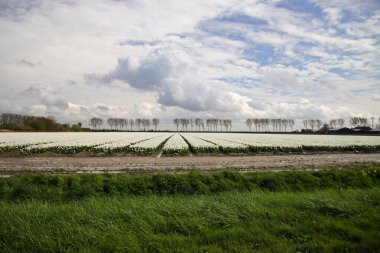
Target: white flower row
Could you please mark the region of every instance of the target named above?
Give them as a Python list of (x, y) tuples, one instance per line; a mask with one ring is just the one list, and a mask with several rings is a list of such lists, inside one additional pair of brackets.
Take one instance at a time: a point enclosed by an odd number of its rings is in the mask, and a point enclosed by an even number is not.
[[(215, 144), (223, 146), (230, 146), (230, 142), (252, 146), (263, 146), (295, 147), (304, 145), (305, 146), (338, 146), (361, 145), (380, 145), (380, 136), (349, 136), (327, 135), (314, 135), (292, 134), (270, 134), (228, 133), (195, 133), (191, 136), (198, 138), (215, 143)], [(227, 141), (225, 143), (221, 140)]]
[[(126, 147), (132, 147), (138, 149), (155, 149), (171, 136), (164, 148), (164, 149), (175, 148), (183, 149), (188, 148), (187, 144), (182, 138), (180, 134), (147, 132), (93, 132), (85, 133), (82, 132), (78, 133), (0, 133), (0, 150), (7, 150), (8, 147), (13, 147), (17, 150), (34, 150), (41, 151), (56, 148), (63, 150), (66, 148), (97, 147), (111, 150)], [(182, 135), (196, 151), (203, 152), (207, 152), (218, 149), (219, 147), (232, 150), (239, 150), (245, 149), (249, 146), (266, 147), (289, 147), (312, 146), (339, 146), (362, 145), (380, 145), (380, 136), (354, 136), (320, 135), (288, 134), (261, 134), (239, 133), (181, 133)]]
[[(62, 140), (62, 135), (57, 135), (57, 133), (1, 133), (0, 136), (0, 147), (11, 146), (24, 146), (36, 144), (54, 142)], [(66, 139), (70, 138), (68, 135)]]
[(161, 144), (166, 139), (172, 135), (171, 134), (155, 133), (146, 132), (148, 133), (137, 132), (131, 133), (117, 133), (113, 132), (99, 133), (90, 132), (92, 133), (8, 133), (0, 134), (0, 150), (6, 150), (10, 147), (18, 149), (24, 152), (41, 152), (49, 150), (56, 152), (65, 152), (71, 150), (76, 150), (78, 151), (90, 148), (93, 150), (93, 147), (101, 147), (105, 150), (110, 150), (128, 146), (144, 141), (161, 137), (163, 137), (154, 141), (141, 143), (141, 145), (135, 147), (148, 148), (155, 148)]
[(113, 142), (111, 142), (97, 146), (97, 148), (115, 149), (120, 148), (127, 147), (134, 144), (151, 139), (162, 136), (164, 134), (160, 133), (152, 133), (148, 134), (144, 133), (137, 132), (133, 133), (128, 133), (123, 139)]
[(217, 149), (218, 147), (217, 145), (208, 141), (203, 140), (194, 136), (190, 134), (182, 134), (182, 135), (190, 144), (194, 149), (208, 149), (212, 150), (213, 149)]
[(55, 147), (62, 147), (60, 148), (69, 147), (87, 147), (99, 145), (104, 143), (108, 143), (120, 140), (120, 136), (111, 133), (98, 135), (95, 133), (76, 133), (72, 134), (65, 134), (59, 137), (61, 139), (53, 138), (50, 142), (39, 144), (33, 145), (26, 147), (26, 150), (37, 149), (47, 149)]
[(165, 143), (164, 148), (163, 147), (164, 152), (167, 150), (186, 150), (188, 149), (188, 145), (187, 144), (181, 136), (180, 134), (176, 133)]
[(159, 147), (165, 140), (169, 138), (172, 134), (168, 133), (166, 133), (157, 137), (146, 140), (135, 144), (130, 146), (132, 148), (138, 148), (149, 149), (153, 148), (154, 149)]
[(203, 133), (195, 133), (191, 135), (194, 137), (216, 145), (220, 147), (226, 148), (239, 149), (244, 149), (248, 146), (242, 143), (235, 142), (231, 140), (220, 138), (223, 137), (221, 134)]

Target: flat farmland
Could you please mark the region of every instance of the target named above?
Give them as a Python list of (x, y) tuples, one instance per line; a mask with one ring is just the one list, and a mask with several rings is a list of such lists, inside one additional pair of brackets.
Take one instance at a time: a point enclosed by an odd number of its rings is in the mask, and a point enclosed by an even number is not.
[(0, 153), (7, 153), (34, 154), (50, 152), (60, 154), (73, 154), (84, 152), (91, 154), (115, 154), (119, 153), (141, 155), (153, 155), (159, 153), (178, 155), (183, 155), (211, 153), (279, 153), (331, 151), (351, 151), (376, 152), (380, 151), (380, 136), (353, 136), (319, 135), (281, 134), (268, 134), (204, 133), (174, 133), (152, 132), (104, 132), (100, 133), (93, 132), (89, 133), (0, 133)]
[(5, 175), (40, 172), (61, 173), (118, 172), (185, 172), (195, 168), (204, 171), (213, 171), (228, 168), (240, 171), (275, 170), (304, 170), (324, 168), (328, 167), (335, 168), (361, 166), (365, 164), (373, 164), (380, 163), (380, 136), (355, 136), (280, 134), (254, 134), (216, 133), (197, 133), (127, 132), (120, 133), (110, 132), (98, 133), (0, 133), (0, 174)]

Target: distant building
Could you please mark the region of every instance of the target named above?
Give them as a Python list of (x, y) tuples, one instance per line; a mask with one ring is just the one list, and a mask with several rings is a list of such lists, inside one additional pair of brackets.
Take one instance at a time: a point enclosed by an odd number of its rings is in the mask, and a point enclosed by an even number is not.
[(328, 130), (328, 134), (346, 134), (350, 135), (359, 134), (371, 134), (380, 135), (380, 130), (374, 129), (376, 130), (372, 130), (372, 128), (368, 127), (361, 127), (349, 128), (346, 127), (342, 128), (338, 128), (330, 129)]

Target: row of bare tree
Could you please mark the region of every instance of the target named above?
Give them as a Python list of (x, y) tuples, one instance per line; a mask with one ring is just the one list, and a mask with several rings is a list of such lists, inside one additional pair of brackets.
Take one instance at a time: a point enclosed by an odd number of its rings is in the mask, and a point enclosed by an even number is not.
[(228, 119), (208, 119), (204, 120), (200, 118), (192, 119), (180, 118), (176, 118), (172, 121), (176, 127), (176, 128), (178, 132), (180, 125), (182, 131), (188, 131), (189, 124), (190, 126), (190, 130), (193, 131), (193, 127), (195, 126), (195, 131), (205, 131), (205, 124), (207, 128), (207, 131), (213, 131), (217, 132), (218, 130), (218, 126), (220, 126), (220, 131), (231, 131), (232, 125), (232, 120)]
[[(355, 127), (357, 126), (362, 127), (368, 126), (368, 120), (367, 118), (357, 117), (354, 117), (350, 118), (350, 124)], [(380, 118), (379, 119), (380, 121)]]
[(272, 131), (277, 132), (287, 131), (287, 128), (290, 127), (292, 131), (295, 124), (295, 120), (293, 119), (278, 119), (258, 118), (254, 118), (250, 119), (246, 119), (245, 123), (249, 128), (251, 132), (254, 125), (256, 133), (258, 131), (264, 131), (264, 132), (269, 130), (269, 125), (272, 125)]
[(308, 129), (308, 127), (312, 129), (313, 132), (316, 127), (318, 131), (323, 125), (325, 123), (322, 120), (318, 119), (307, 119), (309, 120), (304, 120), (302, 121), (305, 128)]
[[(314, 132), (314, 128), (319, 129), (325, 124), (328, 124), (318, 119), (310, 119), (306, 120), (303, 120), (303, 125), (304, 123), (305, 128), (311, 128)], [(349, 119), (349, 124), (353, 127), (364, 127), (368, 126), (368, 120), (367, 118), (359, 117), (353, 117)], [(330, 120), (328, 125), (333, 128), (336, 128), (338, 125), (341, 129), (344, 125), (346, 121), (342, 118), (338, 118), (336, 119), (332, 119)], [(379, 120), (380, 122), (380, 117)]]
[[(176, 127), (177, 131), (179, 131), (181, 126), (181, 131), (195, 130), (196, 131), (212, 131), (217, 132), (218, 130), (223, 131), (231, 131), (232, 125), (232, 120), (228, 119), (216, 119), (211, 118), (206, 120), (199, 118), (194, 119), (180, 118), (176, 118), (172, 121)], [(289, 127), (292, 132), (295, 124), (295, 119), (283, 119), (279, 118), (275, 119), (263, 118), (253, 118), (249, 119), (246, 119), (245, 123), (252, 132), (252, 127), (255, 127), (255, 132), (259, 131), (264, 132), (269, 131), (269, 127), (271, 124), (273, 132), (287, 132)], [(159, 118), (149, 119), (139, 118), (135, 119), (113, 118), (108, 118), (107, 123), (111, 128), (113, 130), (122, 130), (126, 129), (130, 126), (129, 130), (135, 130), (142, 131), (150, 130), (151, 125), (153, 125), (155, 131), (160, 122)], [(301, 121), (306, 129), (312, 129), (312, 131), (320, 129), (326, 123), (319, 119), (309, 119)], [(1, 122), (11, 122), (15, 124), (18, 122), (22, 122), (23, 119), (21, 115), (14, 114), (2, 114)], [(368, 122), (367, 118), (357, 117), (352, 117), (349, 122), (353, 127), (362, 126), (368, 126)], [(338, 126), (343, 127), (345, 123), (344, 118), (338, 118), (329, 120), (329, 126), (335, 128)], [(95, 117), (90, 119), (90, 125), (94, 130), (99, 129), (103, 122), (104, 121), (100, 118)]]
[[(157, 117), (151, 120), (149, 119), (140, 118), (134, 119), (114, 118), (109, 118), (107, 119), (107, 123), (111, 128), (111, 130), (123, 131), (123, 130), (128, 128), (128, 124), (130, 127), (130, 131), (134, 130), (134, 126), (136, 127), (135, 130), (142, 131), (140, 130), (147, 131), (145, 130), (150, 130), (150, 126), (153, 125), (156, 131), (160, 121)], [(100, 118), (95, 117), (90, 119), (90, 125), (94, 130), (99, 129), (102, 124), (103, 124), (103, 120)]]
[(343, 118), (338, 118), (336, 119), (331, 119), (329, 123), (329, 126), (333, 128), (336, 128), (338, 125), (341, 129), (344, 125), (345, 121)]

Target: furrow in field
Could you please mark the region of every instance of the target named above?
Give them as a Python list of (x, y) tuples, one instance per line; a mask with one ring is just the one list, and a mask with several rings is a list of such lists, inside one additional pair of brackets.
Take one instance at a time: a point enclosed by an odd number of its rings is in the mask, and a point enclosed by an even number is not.
[(129, 152), (142, 155), (151, 154), (160, 151), (160, 150), (168, 139), (173, 135), (171, 134), (167, 133), (163, 135), (158, 137), (146, 140), (129, 146)]
[(189, 152), (189, 147), (187, 143), (185, 141), (180, 134), (176, 133), (166, 142), (163, 148), (163, 154), (183, 154), (181, 155), (188, 154)]

